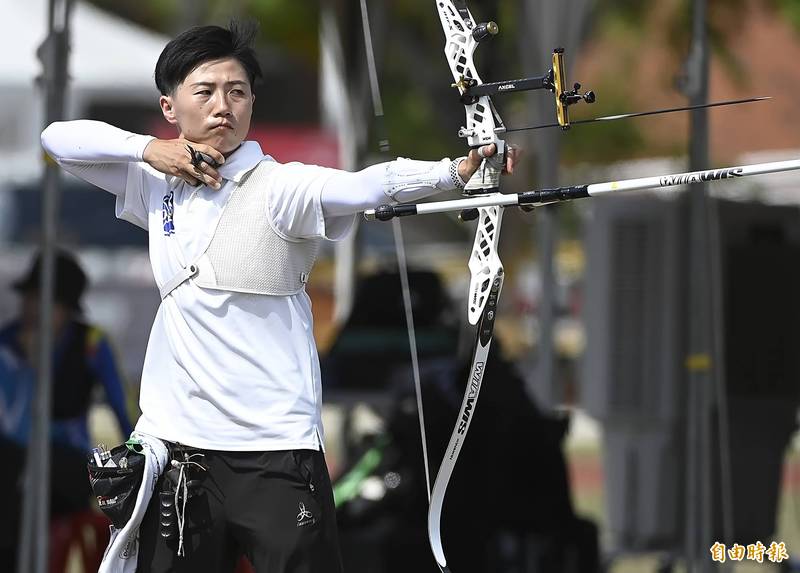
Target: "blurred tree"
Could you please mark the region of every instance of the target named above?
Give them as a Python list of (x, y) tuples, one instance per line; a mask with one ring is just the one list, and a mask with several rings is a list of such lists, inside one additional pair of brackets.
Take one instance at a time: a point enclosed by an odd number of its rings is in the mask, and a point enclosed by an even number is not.
[[(282, 0), (89, 0), (95, 5), (140, 25), (171, 37), (192, 26), (211, 24), (225, 25), (233, 18), (253, 19), (261, 25), (255, 47), (264, 72), (264, 86), (256, 86), (257, 96), (254, 109), (254, 122), (274, 124), (313, 124), (318, 121), (317, 88), (318, 70), (318, 2), (290, 2)], [(277, 85), (281, 89), (264, 89)]]
[[(655, 107), (653, 99), (681, 105), (679, 86), (690, 44), (692, 0), (668, 0), (658, 3), (641, 0), (596, 0), (594, 22), (587, 44), (598, 53), (580, 53), (581, 63), (601, 60), (603, 64), (595, 63), (596, 76), (609, 79), (598, 85), (592, 84), (598, 94), (598, 102), (591, 108), (575, 108), (574, 119), (638, 110)], [(645, 137), (644, 129), (655, 124), (633, 121), (602, 124), (581, 130), (580, 137), (569, 136), (565, 138), (564, 159), (566, 163), (587, 162), (605, 162), (635, 157), (681, 155), (687, 152), (681, 139)], [(800, 33), (800, 3), (796, 0), (708, 0), (708, 24), (710, 44), (715, 58), (722, 66), (728, 78), (741, 88), (748, 88), (748, 72), (736, 56), (734, 48), (749, 14), (766, 8), (788, 21)], [(665, 46), (665, 59), (655, 63), (656, 54), (652, 50), (655, 43)], [(644, 50), (649, 50), (646, 63), (642, 55)]]
[(215, 23), (224, 25), (230, 18), (253, 18), (261, 24), (259, 42), (277, 47), (302, 57), (310, 68), (316, 67), (318, 47), (317, 26), (319, 11), (318, 2), (273, 0), (89, 0), (93, 4), (156, 31), (171, 35), (189, 26)]
[[(395, 154), (431, 157), (454, 154), (463, 146), (456, 133), (463, 120), (463, 111), (450, 84), (449, 73), (441, 53), (445, 40), (432, 2), (391, 2), (387, 0), (370, 0), (374, 40), (386, 113), (386, 124)], [(654, 27), (664, 27), (661, 37), (668, 46), (671, 63), (659, 73), (662, 92), (675, 92), (675, 82), (689, 46), (690, 0), (670, 0), (661, 4), (643, 0), (596, 0), (587, 40), (615, 54), (603, 71), (604, 83), (591, 86), (599, 95), (596, 106), (575, 109), (573, 116), (579, 118), (638, 109), (650, 102), (635, 99), (649, 90), (624, 84), (642, 47), (653, 41)], [(232, 17), (250, 17), (261, 23), (259, 44), (269, 59), (286, 58), (285, 66), (302, 66), (309, 75), (317, 72), (319, 1), (279, 0), (89, 0), (99, 6), (152, 29), (169, 34), (194, 24), (225, 23)], [(686, 153), (683, 147), (670, 142), (661, 146), (643, 137), (642, 125), (634, 121), (598, 125), (564, 137), (564, 161), (571, 163), (578, 161), (603, 162), (655, 154), (670, 155)], [(520, 2), (470, 1), (470, 7), (477, 20), (496, 19), (503, 33), (476, 54), (484, 82), (540, 74), (544, 70), (523, 70), (515, 56), (515, 37), (524, 31), (518, 29)], [(735, 42), (741, 19), (757, 5), (751, 0), (709, 0), (709, 28), (714, 52), (732, 78), (745, 82), (745, 73), (729, 47)], [(351, 30), (346, 56), (355, 71), (362, 68), (365, 55), (360, 35), (360, 13), (349, 9), (347, 29)], [(800, 3), (796, 0), (766, 0), (766, 4), (800, 30)], [(510, 96), (498, 103), (506, 122), (524, 105), (522, 97)], [(575, 54), (580, 61), (596, 59), (592, 53)]]
[(792, 23), (796, 31), (800, 32), (800, 3), (796, 0), (772, 0), (776, 6), (787, 20)]

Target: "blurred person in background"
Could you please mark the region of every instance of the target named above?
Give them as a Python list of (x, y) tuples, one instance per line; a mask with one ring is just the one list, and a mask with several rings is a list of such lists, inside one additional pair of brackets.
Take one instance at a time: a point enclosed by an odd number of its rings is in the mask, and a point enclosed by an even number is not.
[[(550, 413), (539, 406), (526, 389), (525, 379), (503, 352), (501, 338), (493, 340), (471, 426), (470, 439), (465, 441), (444, 500), (441, 532), (449, 567), (454, 571), (597, 573), (600, 569), (597, 525), (575, 513), (563, 441), (569, 426), (568, 413)], [(348, 466), (333, 482), (344, 564), (349, 573), (438, 573), (427, 539), (428, 480), (421, 450), (421, 432), (414, 388), (400, 277), (394, 269), (359, 278), (356, 290), (357, 303), (322, 360), (322, 373), (329, 387), (358, 394), (358, 403), (370, 402), (364, 392), (380, 390), (383, 394), (371, 404), (382, 423), (357, 432), (350, 414), (344, 421)], [(417, 269), (408, 275), (418, 354), (418, 368), (431, 477), (437, 474), (437, 464), (446, 457), (446, 449), (471, 373), (472, 345), (459, 344), (459, 339), (472, 342), (473, 332), (457, 322), (459, 300), (452, 299), (438, 273)]]
[[(442, 191), (462, 189), (486, 156), (493, 156), (497, 148), (488, 145), (456, 160), (424, 161), (401, 159), (350, 172), (297, 163), (280, 164), (264, 153), (257, 142), (246, 141), (253, 108), (255, 82), (262, 74), (252, 46), (256, 27), (232, 23), (230, 27), (204, 26), (185, 31), (165, 46), (156, 65), (155, 76), (162, 116), (178, 131), (175, 139), (165, 140), (128, 132), (98, 121), (83, 120), (53, 123), (41, 134), (44, 148), (64, 169), (116, 196), (116, 216), (148, 231), (152, 269), (162, 300), (153, 325), (143, 368), (137, 433), (165, 442), (173, 470), (164, 471), (143, 517), (134, 519), (132, 527), (139, 527), (138, 572), (186, 571), (223, 573), (232, 570), (241, 555), (246, 555), (257, 571), (275, 573), (334, 573), (342, 570), (330, 480), (323, 452), (321, 381), (310, 300), (304, 289), (321, 240), (342, 240), (352, 229), (356, 214), (384, 203), (411, 202)], [(159, 521), (159, 497), (167, 500), (175, 489), (189, 497), (176, 532)], [(504, 167), (511, 172), (515, 153), (510, 151)]]
[[(95, 390), (102, 386), (107, 401), (115, 414), (121, 433), (127, 436), (133, 428), (127, 412), (123, 386), (108, 338), (99, 328), (87, 322), (83, 316), (81, 300), (87, 284), (86, 274), (73, 256), (60, 249), (55, 256), (55, 280), (52, 329), (54, 334), (51, 445), (51, 517), (69, 516), (89, 509), (91, 500), (90, 489), (86, 479), (86, 455), (90, 448), (88, 418)], [(3, 460), (3, 470), (0, 474), (0, 495), (2, 499), (0, 518), (0, 563), (15, 563), (22, 496), (23, 473), (32, 424), (33, 406), (38, 365), (39, 323), (39, 293), (41, 277), (41, 255), (37, 255), (27, 274), (11, 285), (21, 298), (19, 316), (0, 329), (0, 454)]]

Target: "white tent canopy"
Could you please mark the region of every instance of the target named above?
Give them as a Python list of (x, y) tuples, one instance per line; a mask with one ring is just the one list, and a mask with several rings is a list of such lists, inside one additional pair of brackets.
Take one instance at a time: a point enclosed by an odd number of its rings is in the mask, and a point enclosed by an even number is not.
[[(138, 96), (154, 93), (153, 72), (156, 61), (168, 38), (143, 29), (79, 0), (74, 6), (71, 23), (72, 28), (70, 74), (76, 89), (123, 93), (129, 90)], [(0, 38), (0, 50), (8, 56), (0, 62), (0, 82), (3, 86), (12, 85), (32, 86), (35, 77), (40, 73), (41, 65), (36, 56), (36, 51), (47, 35), (48, 0), (35, 0), (23, 2), (16, 0), (0, 0), (1, 12), (11, 19)]]
[[(67, 97), (67, 115), (74, 118), (84, 115), (91, 102), (105, 101), (152, 102), (156, 105), (157, 92), (154, 84), (153, 73), (156, 61), (168, 38), (143, 29), (79, 0), (74, 3), (71, 20), (71, 45), (69, 69), (70, 82)], [(0, 0), (0, 10), (7, 18), (4, 33), (0, 35), (0, 49), (6, 56), (0, 60), (0, 150), (0, 155), (7, 164), (10, 158), (18, 159), (15, 174), (7, 173), (14, 178), (32, 160), (38, 161), (39, 151), (38, 136), (42, 128), (44, 102), (35, 80), (42, 73), (42, 65), (35, 53), (47, 35), (48, 0)]]

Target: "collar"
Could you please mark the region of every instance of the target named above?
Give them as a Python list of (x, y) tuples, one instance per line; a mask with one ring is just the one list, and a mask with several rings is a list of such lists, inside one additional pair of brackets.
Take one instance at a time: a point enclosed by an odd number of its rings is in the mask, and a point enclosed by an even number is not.
[(227, 158), (224, 163), (217, 170), (223, 178), (240, 184), (243, 177), (260, 163), (265, 157), (259, 143), (255, 141), (246, 141)]
[[(275, 161), (272, 157), (264, 155), (259, 143), (255, 141), (244, 141), (231, 155), (227, 157), (224, 164), (217, 168), (218, 171), (223, 178), (232, 181), (236, 183), (240, 183), (244, 176), (257, 166), (263, 160)], [(183, 181), (180, 177), (168, 176), (166, 178), (169, 188), (174, 188), (181, 185)]]

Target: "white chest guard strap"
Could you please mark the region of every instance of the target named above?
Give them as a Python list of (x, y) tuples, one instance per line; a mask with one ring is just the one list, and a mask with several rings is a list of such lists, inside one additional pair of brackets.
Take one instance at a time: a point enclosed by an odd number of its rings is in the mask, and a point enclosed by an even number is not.
[(207, 248), (198, 259), (184, 268), (162, 286), (160, 292), (162, 299), (185, 281), (191, 279), (199, 286), (212, 289), (275, 296), (285, 296), (298, 293), (304, 288), (316, 258), (321, 240), (290, 240), (279, 235), (270, 224), (267, 187), (270, 171), (277, 165), (270, 161), (262, 161), (232, 193), (221, 215), (215, 231)]

